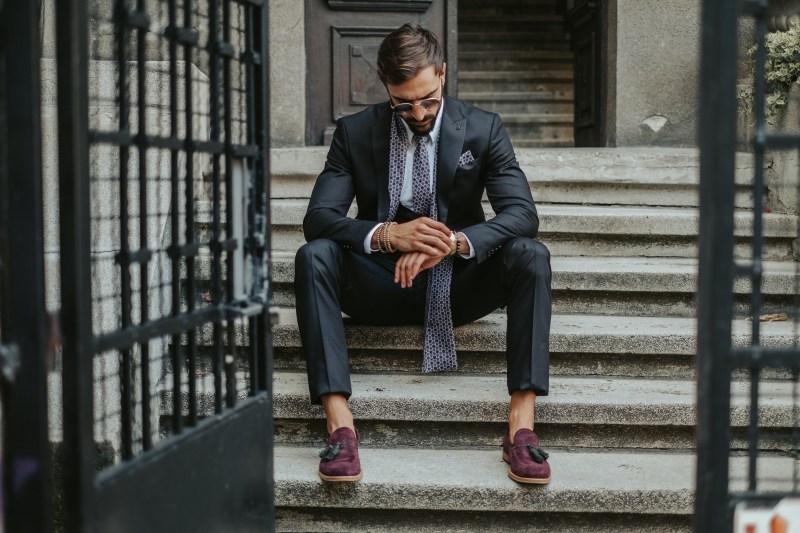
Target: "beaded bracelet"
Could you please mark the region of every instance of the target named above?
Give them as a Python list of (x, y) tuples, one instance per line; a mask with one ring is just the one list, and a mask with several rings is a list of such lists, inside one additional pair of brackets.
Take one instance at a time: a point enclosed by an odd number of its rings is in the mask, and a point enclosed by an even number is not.
[(389, 222), (387, 227), (386, 234), (386, 247), (389, 253), (393, 253), (397, 250), (391, 245), (391, 232), (393, 227), (398, 224), (395, 222)]
[(382, 239), (382, 235), (384, 230), (385, 225), (381, 224), (376, 231), (375, 235), (378, 248), (379, 252), (385, 253), (385, 251), (383, 247)]
[(398, 224), (395, 222), (385, 222), (379, 226), (376, 235), (376, 239), (379, 251), (383, 253), (393, 253), (397, 250), (391, 245), (391, 228)]

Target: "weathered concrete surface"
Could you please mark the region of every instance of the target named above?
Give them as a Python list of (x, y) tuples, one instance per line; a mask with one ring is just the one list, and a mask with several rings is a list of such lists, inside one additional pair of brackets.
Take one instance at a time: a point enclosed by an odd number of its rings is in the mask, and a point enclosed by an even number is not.
[[(696, 320), (688, 318), (575, 315), (554, 315), (551, 326), (550, 347), (551, 352), (577, 353), (692, 354), (696, 353)], [(347, 344), (349, 348), (418, 349), (422, 344), (423, 328), (415, 326), (375, 327), (359, 325), (346, 321)], [(455, 329), (457, 349), (470, 351), (504, 352), (505, 346), (506, 315), (492, 314), (475, 322)], [(280, 310), (280, 324), (274, 329), (274, 344), (278, 347), (300, 347), (295, 310)], [(761, 341), (764, 346), (791, 346), (793, 337), (792, 324), (788, 322), (761, 323)], [(735, 345), (742, 345), (749, 342), (751, 325), (742, 319), (733, 322), (733, 341)]]
[(539, 513), (534, 508), (516, 512), (431, 511), (419, 509), (411, 513), (406, 510), (334, 509), (314, 508), (310, 509), (278, 508), (276, 512), (276, 530), (283, 532), (298, 532), (321, 531), (343, 533), (358, 531), (368, 531), (372, 533), (417, 533), (425, 531), (434, 531), (438, 533), (516, 533), (522, 531), (529, 533), (569, 532), (574, 533), (687, 533), (692, 532), (691, 517), (679, 515), (612, 515), (604, 513)]
[[(537, 203), (540, 225), (537, 238), (547, 245), (553, 257), (578, 256), (613, 257), (696, 257), (699, 222), (699, 211), (694, 208), (610, 205), (606, 206)], [(301, 225), (308, 203), (306, 198), (291, 199), (273, 199), (271, 203), (272, 229), (272, 249), (276, 252), (295, 252), (305, 241)], [(768, 213), (763, 215), (763, 258), (769, 260), (784, 260), (793, 257), (793, 241), (797, 236), (797, 218), (793, 215)], [(740, 209), (734, 214), (735, 258), (748, 258), (753, 254), (749, 238), (752, 234), (753, 222), (752, 212)], [(210, 217), (202, 218), (211, 211), (210, 205), (199, 210), (198, 221), (210, 228)], [(488, 202), (484, 202), (484, 211), (487, 219), (495, 216)], [(354, 217), (357, 211), (354, 205), (347, 214)]]
[[(527, 177), (536, 202), (580, 204), (631, 205), (688, 207), (700, 205), (697, 187), (699, 181), (699, 152), (695, 149), (669, 148), (625, 148), (516, 149), (518, 160)], [(327, 149), (323, 147), (292, 149), (276, 149), (271, 152), (273, 198), (309, 198), (315, 178), (323, 168)], [(752, 207), (752, 194), (747, 186), (752, 182), (754, 171), (752, 154), (739, 153), (736, 159), (736, 207)]]
[(612, 122), (617, 146), (657, 145), (662, 146), (694, 146), (696, 141), (698, 93), (700, 65), (700, 3), (695, 0), (616, 0), (616, 42), (612, 46), (616, 51), (616, 71), (609, 74), (615, 78), (616, 94), (616, 120)]
[[(598, 512), (689, 515), (693, 510), (695, 455), (687, 453), (586, 452), (551, 449), (549, 462), (553, 472), (551, 483), (541, 487), (522, 487), (507, 477), (507, 465), (500, 460), (500, 450), (433, 450), (408, 448), (380, 449), (361, 448), (360, 453), (364, 476), (360, 483), (324, 484), (317, 475), (318, 457), (316, 448), (276, 446), (275, 454), (276, 505), (280, 507), (314, 507), (496, 511), (579, 512)], [(793, 458), (763, 458), (759, 464), (759, 479), (765, 479), (762, 490), (791, 490), (791, 480), (779, 481), (795, 465)], [(746, 470), (746, 458), (733, 458), (731, 462), (732, 490), (741, 490)]]
[[(688, 514), (692, 512), (693, 454), (583, 453), (560, 450), (551, 452), (552, 482), (544, 487), (521, 487), (507, 477), (507, 466), (500, 458), (500, 450), (478, 450), (360, 449), (364, 478), (356, 484), (323, 484), (317, 475), (318, 457), (315, 449), (279, 447), (275, 449), (276, 506), (316, 506), (455, 510), (518, 511), (536, 508), (539, 512), (637, 512), (645, 514)], [(587, 475), (587, 465), (591, 465), (591, 475)]]
[[(660, 236), (697, 236), (699, 229), (699, 210), (692, 208), (666, 207), (575, 205), (561, 204), (539, 204), (537, 208), (540, 221), (539, 231), (549, 234), (585, 234), (589, 239), (591, 235)], [(296, 199), (273, 199), (271, 203), (272, 226), (300, 226), (308, 204), (308, 198)], [(791, 215), (765, 213), (762, 218), (764, 226), (762, 237), (797, 238), (797, 217)], [(751, 211), (736, 210), (734, 216), (734, 236), (751, 236), (753, 232), (753, 216)], [(494, 215), (489, 203), (484, 201), (484, 211), (487, 219)], [(354, 217), (357, 211), (354, 205), (347, 214)], [(200, 210), (206, 213), (212, 212), (209, 208)]]
[[(471, 375), (457, 372), (431, 375), (415, 374), (354, 374), (351, 378), (353, 389), (350, 405), (356, 418), (387, 421), (502, 422), (507, 419), (508, 397), (505, 375)], [(538, 398), (536, 405), (536, 423), (632, 426), (691, 426), (696, 424), (695, 409), (696, 383), (692, 380), (672, 380), (554, 376), (550, 383), (550, 395)], [(307, 378), (305, 372), (276, 372), (274, 396), (276, 418), (294, 419), (323, 418), (324, 414), (320, 406), (312, 406), (308, 400)], [(760, 427), (792, 428), (792, 383), (763, 383), (760, 392)], [(737, 382), (733, 384), (731, 423), (735, 428), (748, 425), (748, 383)]]
[[(552, 275), (552, 288), (556, 291), (607, 291), (637, 293), (695, 293), (698, 267), (697, 259), (679, 258), (623, 257), (555, 257), (551, 259)], [(765, 261), (762, 285), (762, 295), (794, 295), (796, 273), (794, 264), (786, 261)], [(294, 255), (288, 251), (273, 254), (273, 281), (277, 283), (294, 283)], [(749, 280), (737, 279), (734, 285), (734, 294), (747, 294), (751, 292)]]
[(305, 146), (306, 79), (305, 18), (304, 2), (295, 0), (270, 0), (269, 5), (270, 95), (270, 112), (271, 146), (278, 147)]

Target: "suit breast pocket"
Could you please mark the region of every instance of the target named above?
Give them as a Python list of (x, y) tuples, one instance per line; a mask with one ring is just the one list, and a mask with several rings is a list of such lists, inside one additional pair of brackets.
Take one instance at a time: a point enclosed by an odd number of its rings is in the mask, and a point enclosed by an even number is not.
[(479, 202), (483, 192), (483, 184), (481, 180), (480, 165), (480, 160), (477, 159), (457, 168), (452, 185), (452, 196), (453, 200), (471, 202), (477, 198)]
[(481, 163), (480, 158), (478, 158), (457, 167), (456, 176), (458, 176), (463, 173), (469, 173), (476, 170), (480, 168)]

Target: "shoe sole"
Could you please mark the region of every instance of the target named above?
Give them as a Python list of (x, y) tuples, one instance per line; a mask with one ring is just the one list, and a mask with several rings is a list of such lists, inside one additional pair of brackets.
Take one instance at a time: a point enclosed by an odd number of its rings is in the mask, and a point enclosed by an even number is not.
[[(549, 483), (551, 478), (528, 478), (519, 476), (513, 473), (509, 467), (508, 471), (508, 475), (511, 479), (520, 483), (527, 484), (540, 484), (544, 485)], [(510, 459), (507, 453), (504, 451), (502, 455), (503, 461), (510, 464)]]
[(323, 472), (318, 472), (319, 477), (324, 481), (329, 482), (351, 482), (361, 480), (363, 476), (363, 470), (354, 476), (328, 476), (322, 473)]

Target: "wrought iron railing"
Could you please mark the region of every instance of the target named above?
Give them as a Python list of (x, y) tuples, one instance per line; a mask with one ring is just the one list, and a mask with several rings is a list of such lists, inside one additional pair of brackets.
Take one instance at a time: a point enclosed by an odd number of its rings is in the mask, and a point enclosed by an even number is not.
[[(787, 14), (765, 0), (728, 1), (705, 0), (703, 10), (703, 53), (700, 110), (701, 179), (700, 262), (698, 295), (698, 445), (695, 531), (732, 531), (734, 510), (774, 504), (787, 496), (797, 496), (800, 482), (797, 454), (800, 449), (800, 348), (798, 344), (800, 313), (800, 264), (788, 257), (785, 263), (792, 265), (793, 295), (767, 302), (765, 291), (770, 264), (765, 255), (765, 222), (772, 208), (766, 193), (778, 191), (785, 198), (800, 198), (800, 175), (769, 176), (776, 161), (797, 165), (788, 152), (800, 150), (800, 130), (770, 123), (767, 111), (767, 95), (775, 86), (768, 72), (767, 37), (776, 20), (786, 21)], [(752, 238), (749, 257), (735, 258), (733, 226), (736, 195), (745, 192), (751, 198)], [(736, 146), (751, 152), (754, 172), (746, 180), (746, 186), (736, 179)], [(748, 283), (751, 297), (744, 313), (734, 310), (733, 283)], [(738, 97), (752, 102), (752, 116), (737, 98), (737, 83), (747, 82)], [(788, 204), (788, 215), (800, 214), (800, 205)], [(789, 177), (790, 187), (780, 186)], [(744, 42), (752, 34), (753, 43)]]

